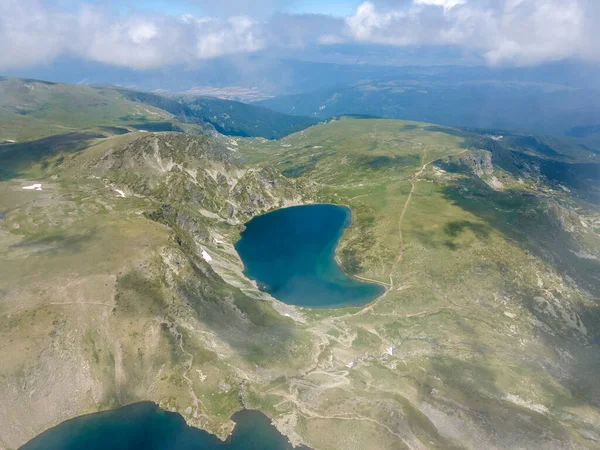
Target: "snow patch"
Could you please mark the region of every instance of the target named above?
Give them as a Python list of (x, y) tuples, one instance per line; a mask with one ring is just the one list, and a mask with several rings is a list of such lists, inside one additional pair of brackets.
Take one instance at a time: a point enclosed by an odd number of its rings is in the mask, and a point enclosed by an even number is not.
[(202, 257), (203, 257), (205, 261), (210, 262), (214, 259), (208, 254), (208, 252), (204, 249), (202, 249)]
[(121, 198), (125, 198), (126, 197), (125, 193), (121, 190), (117, 189), (112, 189), (119, 194)]
[(508, 311), (504, 311), (503, 315), (504, 314), (507, 317), (513, 319), (517, 317), (517, 315)]
[(32, 184), (34, 185), (25, 186), (21, 189), (28, 190), (33, 190), (42, 191), (42, 184)]

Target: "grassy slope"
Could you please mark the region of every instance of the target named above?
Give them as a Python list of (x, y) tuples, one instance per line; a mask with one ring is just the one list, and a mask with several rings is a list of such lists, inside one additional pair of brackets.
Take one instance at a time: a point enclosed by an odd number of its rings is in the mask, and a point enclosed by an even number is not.
[[(6, 426), (0, 442), (8, 447), (71, 415), (149, 398), (180, 412), (192, 423), (224, 436), (230, 428), (229, 415), (237, 408), (238, 384), (245, 379), (245, 404), (266, 411), (287, 434), (319, 448), (396, 448), (591, 447), (600, 433), (599, 394), (593, 381), (600, 363), (591, 339), (599, 334), (597, 309), (590, 289), (598, 275), (598, 260), (574, 255), (599, 255), (600, 219), (591, 204), (541, 177), (530, 166), (515, 167), (514, 149), (492, 149), (495, 171), (475, 176), (473, 169), (485, 165), (484, 153), (470, 150), (463, 132), (404, 121), (343, 119), (307, 129), (279, 141), (210, 138), (169, 133), (136, 133), (67, 145), (3, 146), (5, 161), (28, 152), (0, 183), (1, 337), (0, 360), (11, 362), (0, 371), (9, 405), (0, 418)], [(354, 219), (337, 252), (346, 271), (389, 285), (386, 295), (365, 309), (300, 310), (257, 300), (265, 298), (244, 278), (232, 245), (239, 233), (238, 223), (263, 210), (309, 199), (350, 205)], [(22, 191), (21, 185), (42, 181), (45, 191)], [(275, 313), (273, 306), (294, 317), (304, 316), (305, 325)], [(214, 257), (209, 265), (199, 255), (203, 247)], [(522, 154), (540, 151), (521, 145)], [(564, 276), (566, 260), (574, 276)], [(113, 189), (125, 190), (126, 198), (120, 198)], [(20, 426), (26, 416), (29, 428)]]
[[(400, 448), (399, 438), (408, 446), (418, 441), (431, 448), (548, 447), (574, 446), (592, 447), (600, 430), (592, 425), (600, 416), (600, 393), (591, 381), (600, 364), (600, 355), (592, 340), (600, 333), (596, 302), (600, 263), (574, 254), (599, 256), (598, 214), (593, 206), (566, 194), (561, 188), (530, 172), (528, 178), (496, 168), (493, 173), (474, 175), (470, 150), (459, 133), (422, 124), (389, 120), (343, 120), (315, 127), (273, 143), (244, 142), (242, 153), (253, 164), (277, 164), (282, 172), (319, 182), (319, 200), (345, 204), (352, 207), (354, 222), (344, 236), (337, 253), (344, 267), (360, 276), (386, 283), (390, 289), (383, 298), (361, 311), (340, 311), (337, 315), (312, 313), (314, 335), (319, 337), (318, 359), (312, 373), (276, 387), (266, 396), (257, 394), (257, 405), (271, 405), (271, 415), (292, 415), (292, 406), (279, 401), (297, 392), (302, 421), (299, 428), (311, 445), (336, 442), (343, 447)], [(372, 435), (373, 423), (379, 423), (379, 435)], [(492, 177), (504, 183), (500, 189)]]
[(246, 137), (259, 136), (269, 139), (278, 139), (292, 133), (303, 129), (316, 123), (318, 121), (305, 117), (288, 115), (279, 113), (266, 108), (233, 101), (227, 101), (209, 97), (202, 97), (185, 96), (177, 98), (179, 102), (184, 104), (194, 114), (200, 116), (213, 125), (218, 132), (229, 135)]
[(600, 149), (598, 122), (600, 93), (594, 89), (576, 89), (549, 84), (540, 84), (493, 81), (470, 81), (466, 79), (447, 81), (426, 81), (427, 77), (414, 81), (402, 79), (381, 80), (367, 79), (346, 87), (304, 94), (294, 94), (266, 100), (258, 103), (283, 113), (303, 115), (323, 119), (340, 114), (364, 114), (388, 118), (407, 119), (443, 124), (450, 126), (466, 126), (484, 128), (492, 127), (511, 130), (526, 130), (570, 136), (582, 143), (596, 149)]
[(315, 124), (316, 120), (304, 117), (283, 114), (263, 107), (251, 105), (235, 101), (224, 100), (210, 97), (200, 96), (182, 95), (167, 97), (155, 94), (119, 89), (120, 93), (126, 98), (159, 108), (169, 112), (183, 122), (200, 123), (209, 123), (220, 133), (227, 135), (250, 137), (262, 137), (268, 139), (277, 139)]
[(242, 136), (258, 136), (270, 139), (279, 138), (313, 124), (315, 120), (282, 114), (261, 107), (207, 97), (190, 96), (171, 98), (155, 94), (108, 87), (95, 87), (22, 79), (0, 77), (0, 145), (5, 141), (29, 141), (58, 134), (84, 130), (113, 134), (118, 134), (132, 128), (150, 131), (180, 131), (197, 132), (208, 124), (223, 134)]
[(115, 91), (108, 89), (100, 89), (84, 86), (8, 78), (0, 78), (0, 140), (28, 141), (52, 135), (85, 129), (92, 129), (99, 131), (104, 127), (124, 126), (151, 121), (168, 121), (172, 115), (164, 111), (127, 100)]
[[(4, 425), (0, 438), (1, 447), (14, 448), (52, 424), (80, 414), (147, 399), (184, 414), (189, 422), (225, 437), (231, 429), (230, 415), (238, 409), (239, 382), (254, 374), (255, 366), (270, 367), (279, 374), (294, 374), (309, 348), (306, 336), (268, 304), (247, 296), (237, 285), (256, 296), (260, 294), (241, 278), (241, 270), (229, 243), (216, 245), (215, 235), (229, 242), (240, 231), (234, 223), (247, 219), (247, 210), (278, 206), (291, 186), (283, 180), (274, 189), (268, 181), (280, 179), (276, 173), (243, 170), (220, 143), (206, 137), (169, 133), (131, 133), (106, 139), (95, 139), (78, 152), (52, 150), (21, 168), (19, 176), (0, 181), (0, 213), (1, 297), (0, 350), (3, 408), (0, 417)], [(200, 256), (201, 248), (207, 249), (230, 274), (231, 284), (225, 283)], [(41, 181), (44, 191), (24, 191), (21, 186)], [(230, 215), (231, 225), (224, 218), (214, 220), (221, 211)], [(126, 191), (124, 199), (114, 189)]]

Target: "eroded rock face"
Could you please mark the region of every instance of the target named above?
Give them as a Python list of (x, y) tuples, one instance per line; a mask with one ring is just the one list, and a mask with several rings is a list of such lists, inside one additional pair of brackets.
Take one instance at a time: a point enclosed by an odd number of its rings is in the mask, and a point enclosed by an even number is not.
[(492, 162), (492, 153), (486, 150), (477, 149), (468, 152), (461, 158), (463, 163), (469, 167), (479, 176), (485, 175), (489, 175), (493, 173), (494, 169)]
[(225, 218), (229, 219), (233, 218), (233, 217), (235, 213), (235, 208), (230, 202), (226, 202), (225, 206), (222, 208), (221, 213)]
[(226, 149), (217, 138), (185, 135), (178, 133), (161, 133), (145, 136), (121, 148), (111, 149), (98, 159), (97, 163), (91, 163), (91, 168), (115, 183), (128, 186), (132, 191), (152, 196), (168, 203), (173, 207), (201, 208), (209, 214), (223, 214), (223, 219), (235, 219), (242, 221), (255, 214), (282, 205), (285, 201), (294, 197), (303, 189), (299, 181), (287, 179), (271, 168), (245, 168), (238, 163), (239, 156)]

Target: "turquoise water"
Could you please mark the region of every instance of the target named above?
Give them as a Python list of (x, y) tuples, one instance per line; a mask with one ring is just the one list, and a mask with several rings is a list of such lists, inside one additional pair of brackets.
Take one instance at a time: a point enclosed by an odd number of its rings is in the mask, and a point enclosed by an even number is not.
[(245, 266), (244, 273), (250, 278), (256, 280), (261, 290), (269, 293), (283, 302), (294, 305), (314, 307), (334, 307), (366, 304), (383, 293), (383, 288), (377, 284), (364, 283), (345, 274), (334, 260), (335, 248), (344, 230), (350, 223), (351, 216), (349, 208), (328, 204), (316, 204), (279, 209), (250, 219), (235, 246)]
[(245, 450), (293, 450), (289, 441), (272, 426), (268, 418), (260, 412), (247, 410), (234, 414), (233, 419), (237, 423), (233, 433), (225, 442), (204, 431), (187, 426), (181, 415), (160, 410), (155, 403), (143, 402), (115, 410), (82, 416), (65, 422), (41, 434), (23, 446), (20, 450)]

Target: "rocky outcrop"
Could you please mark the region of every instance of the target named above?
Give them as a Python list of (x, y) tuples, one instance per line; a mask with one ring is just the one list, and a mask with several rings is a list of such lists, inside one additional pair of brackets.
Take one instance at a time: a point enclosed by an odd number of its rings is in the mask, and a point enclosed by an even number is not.
[(488, 151), (480, 149), (476, 149), (468, 152), (460, 159), (464, 164), (472, 169), (474, 173), (480, 176), (485, 175), (489, 175), (493, 173), (494, 169), (492, 162), (492, 153)]
[(301, 195), (308, 195), (301, 181), (284, 178), (277, 170), (266, 167), (258, 168), (248, 168), (241, 166), (237, 153), (228, 150), (218, 138), (177, 133), (151, 133), (122, 146), (111, 147), (101, 156), (89, 164), (89, 170), (110, 183), (128, 188), (135, 194), (152, 197), (169, 206), (170, 210), (166, 211), (163, 205), (152, 216), (164, 219), (165, 213), (173, 209), (178, 210), (176, 224), (198, 236), (200, 227), (192, 222), (206, 222), (201, 216), (220, 219), (231, 222), (240, 223), (257, 214), (283, 205)]

